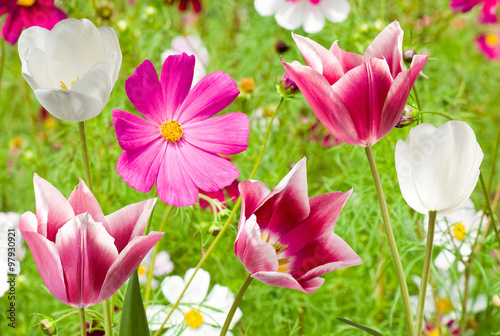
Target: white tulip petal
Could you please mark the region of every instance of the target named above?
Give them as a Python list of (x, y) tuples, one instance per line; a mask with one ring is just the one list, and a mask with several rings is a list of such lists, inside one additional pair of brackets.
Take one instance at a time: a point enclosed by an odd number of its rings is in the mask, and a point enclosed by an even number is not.
[(42, 106), (50, 113), (57, 118), (71, 122), (78, 122), (90, 119), (94, 117), (100, 113), (104, 107), (100, 98), (83, 93), (68, 90), (56, 89), (39, 89), (34, 91), (35, 95)]
[(110, 66), (112, 83), (113, 86), (118, 78), (119, 73), (122, 61), (122, 55), (120, 47), (118, 38), (115, 32), (112, 28), (108, 27), (99, 27), (98, 29), (101, 34), (106, 50), (107, 55), (108, 53), (108, 63), (109, 61), (109, 54), (115, 53), (116, 55), (114, 59), (114, 63), (113, 66)]
[(34, 26), (29, 29), (24, 30), (20, 36), (18, 43), (18, 50), (21, 60), (23, 64), (23, 73), (24, 71), (24, 60), (26, 56), (29, 49), (34, 47), (43, 50), (45, 43), (47, 37), (49, 33), (49, 30), (38, 26)]
[(109, 74), (108, 67), (108, 63), (97, 63), (90, 69), (86, 72), (84, 76), (77, 81), (71, 89), (71, 91), (78, 92), (98, 97), (100, 98), (103, 106), (104, 107), (109, 99), (109, 97), (111, 90), (108, 74)]
[(257, 12), (262, 16), (269, 16), (277, 12), (283, 5), (285, 1), (286, 0), (255, 0), (254, 2), (254, 6)]
[(26, 51), (25, 56), (26, 56), (22, 64), (22, 72), (24, 77), (32, 89), (35, 90), (42, 88), (55, 88), (55, 83), (48, 68), (48, 61), (46, 53), (38, 47), (33, 47)]
[(322, 30), (325, 24), (324, 13), (323, 15), (321, 7), (317, 5), (309, 4), (307, 11), (303, 15), (303, 27), (305, 32), (310, 33), (316, 33)]
[(335, 23), (344, 21), (348, 16), (350, 12), (350, 5), (347, 1), (343, 0), (323, 0), (318, 4), (321, 8), (321, 9), (325, 16), (328, 20)]

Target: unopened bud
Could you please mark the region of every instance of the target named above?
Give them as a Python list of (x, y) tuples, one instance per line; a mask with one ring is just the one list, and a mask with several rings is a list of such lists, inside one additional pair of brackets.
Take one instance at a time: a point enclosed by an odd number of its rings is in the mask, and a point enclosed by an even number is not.
[(285, 52), (289, 50), (289, 46), (284, 42), (280, 40), (280, 41), (277, 42), (275, 46), (275, 50), (280, 54)]
[(283, 98), (287, 98), (292, 97), (297, 93), (300, 91), (297, 85), (288, 74), (288, 73), (285, 72), (281, 79), (277, 89)]
[(255, 88), (255, 83), (253, 79), (251, 78), (243, 78), (240, 83), (240, 87), (244, 94), (251, 94), (254, 92)]
[(417, 53), (415, 49), (409, 48), (410, 49), (405, 49), (403, 52), (403, 58), (404, 62), (409, 63), (411, 63), (414, 57)]
[(57, 328), (55, 324), (52, 319), (48, 318), (44, 318), (46, 319), (41, 320), (39, 324), (39, 325), (41, 329), (45, 335), (56, 335), (57, 333)]
[(403, 113), (399, 121), (396, 125), (395, 127), (398, 128), (402, 128), (406, 126), (408, 126), (412, 124), (417, 120), (418, 112), (416, 111), (412, 108), (408, 106), (405, 106)]
[(208, 232), (213, 236), (217, 236), (219, 233), (221, 229), (218, 225), (214, 224), (213, 224), (209, 227)]

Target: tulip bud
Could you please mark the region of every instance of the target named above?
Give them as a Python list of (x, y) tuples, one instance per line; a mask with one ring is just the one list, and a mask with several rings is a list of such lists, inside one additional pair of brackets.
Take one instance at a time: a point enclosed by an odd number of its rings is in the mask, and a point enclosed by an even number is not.
[(395, 126), (397, 128), (402, 128), (410, 125), (414, 123), (418, 118), (418, 111), (416, 111), (412, 108), (409, 106), (405, 106), (403, 113), (399, 121)]
[(41, 320), (39, 324), (39, 325), (41, 329), (45, 335), (56, 335), (57, 333), (57, 329), (56, 325), (52, 319), (50, 318), (46, 318), (42, 320)]
[(278, 93), (284, 98), (288, 98), (292, 97), (297, 93), (300, 91), (297, 85), (286, 72), (283, 75), (277, 88)]
[(409, 48), (410, 49), (405, 49), (403, 52), (403, 60), (407, 63), (411, 63), (413, 59), (413, 58), (417, 53), (415, 49)]
[(285, 52), (289, 50), (289, 46), (283, 41), (282, 42), (281, 40), (277, 42), (275, 46), (275, 50), (280, 54)]

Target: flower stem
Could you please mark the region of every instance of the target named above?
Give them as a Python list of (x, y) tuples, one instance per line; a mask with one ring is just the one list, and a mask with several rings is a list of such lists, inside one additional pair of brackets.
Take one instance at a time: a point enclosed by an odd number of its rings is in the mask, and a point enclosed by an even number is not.
[(86, 336), (86, 331), (85, 314), (85, 308), (78, 308), (80, 320), (80, 332), (81, 336)]
[(93, 188), (91, 179), (90, 166), (86, 137), (85, 125), (85, 121), (80, 121), (79, 124), (80, 142), (81, 140), (82, 153), (84, 166), (85, 178), (88, 186), (91, 192), (93, 192)]
[(112, 325), (111, 312), (111, 308), (110, 301), (111, 300), (107, 299), (103, 302), (104, 319), (104, 323), (105, 335), (108, 336), (112, 336), (113, 334)]
[(446, 114), (441, 112), (431, 111), (423, 111), (425, 112), (420, 112), (420, 114), (430, 114), (439, 115), (444, 117), (448, 119), (449, 120), (455, 120), (454, 118)]
[(488, 195), (491, 191), (491, 189), (496, 166), (496, 163), (498, 152), (500, 145), (500, 125), (499, 127), (495, 144), (495, 148), (493, 154), (492, 163), (490, 172), (487, 187), (487, 189)]
[(466, 262), (465, 264), (466, 268), (465, 273), (465, 277), (464, 290), (462, 304), (462, 313), (460, 325), (459, 336), (463, 336), (465, 332), (466, 327), (467, 305), (469, 288), (469, 284), (471, 269), (470, 262)]
[(235, 299), (227, 316), (224, 324), (221, 331), (220, 336), (224, 336), (226, 335), (229, 328), (230, 324), (237, 309), (246, 291), (251, 283), (253, 279), (250, 273), (241, 288)]
[(372, 147), (368, 145), (365, 149), (376, 189), (385, 229), (394, 264), (395, 266), (398, 279), (402, 296), (409, 336), (415, 336), (413, 318), (408, 289), (404, 271), (399, 254), (391, 224), (388, 209), (383, 190), (374, 155)]
[[(176, 302), (172, 307), (166, 318), (160, 327), (153, 336), (158, 336), (162, 333), (164, 326), (174, 311), (178, 306), (187, 289), (191, 283), (195, 276), (198, 271), (207, 259), (217, 244), (229, 225), (235, 215), (241, 204), (241, 195), (237, 200), (228, 218), (222, 227), (220, 231), (208, 249), (202, 257), (198, 263), (191, 277), (188, 281)], [(258, 168), (263, 157), (264, 153), (271, 130), (273, 122), (284, 100), (283, 96), (271, 118), (268, 126), (266, 130), (265, 136), (261, 150), (259, 155), (256, 161), (253, 169), (249, 177), (249, 180), (253, 178)]]
[(487, 189), (482, 173), (480, 173), (479, 178), (482, 188), (485, 199), (486, 205), (486, 212), (487, 210), (489, 217), (490, 215), (490, 222), (495, 232), (497, 242), (500, 246), (500, 234), (491, 206)]
[(415, 335), (420, 335), (421, 334), (423, 319), (424, 308), (428, 282), (432, 260), (432, 255), (434, 235), (437, 211), (430, 211), (428, 225), (426, 246), (425, 250), (424, 263), (420, 286), (416, 318), (416, 324)]
[[(153, 276), (153, 272), (155, 264), (155, 260), (157, 255), (159, 251), (160, 244), (157, 243), (155, 246), (155, 249), (153, 254), (148, 272), (148, 277), (147, 282), (144, 303), (145, 301), (145, 310), (147, 307), (150, 296), (151, 288), (151, 284)], [(164, 231), (166, 223), (171, 213), (174, 208), (174, 206), (168, 206), (167, 210), (162, 221), (159, 231), (162, 232)]]

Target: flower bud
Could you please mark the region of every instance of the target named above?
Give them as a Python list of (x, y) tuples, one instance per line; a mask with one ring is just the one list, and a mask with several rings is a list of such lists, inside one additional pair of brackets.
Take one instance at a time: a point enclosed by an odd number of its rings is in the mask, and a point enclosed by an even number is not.
[(208, 232), (213, 236), (217, 236), (219, 233), (221, 229), (218, 225), (214, 224), (213, 224), (209, 227)]
[(287, 98), (292, 97), (297, 93), (300, 91), (297, 85), (286, 72), (283, 75), (277, 88), (278, 92), (283, 98)]
[(56, 325), (52, 319), (50, 318), (46, 318), (42, 320), (41, 320), (39, 324), (39, 325), (41, 329), (45, 335), (56, 335), (57, 333), (57, 329)]
[(398, 128), (402, 128), (406, 126), (408, 126), (414, 123), (418, 118), (418, 111), (415, 111), (414, 109), (407, 105), (404, 109), (403, 113), (398, 123), (397, 123), (395, 127)]
[(413, 59), (413, 58), (417, 53), (415, 49), (409, 48), (410, 49), (405, 49), (403, 52), (403, 58), (404, 62), (409, 63), (411, 63)]
[(289, 46), (283, 41), (279, 40), (275, 45), (275, 50), (280, 54), (285, 52), (289, 50)]

